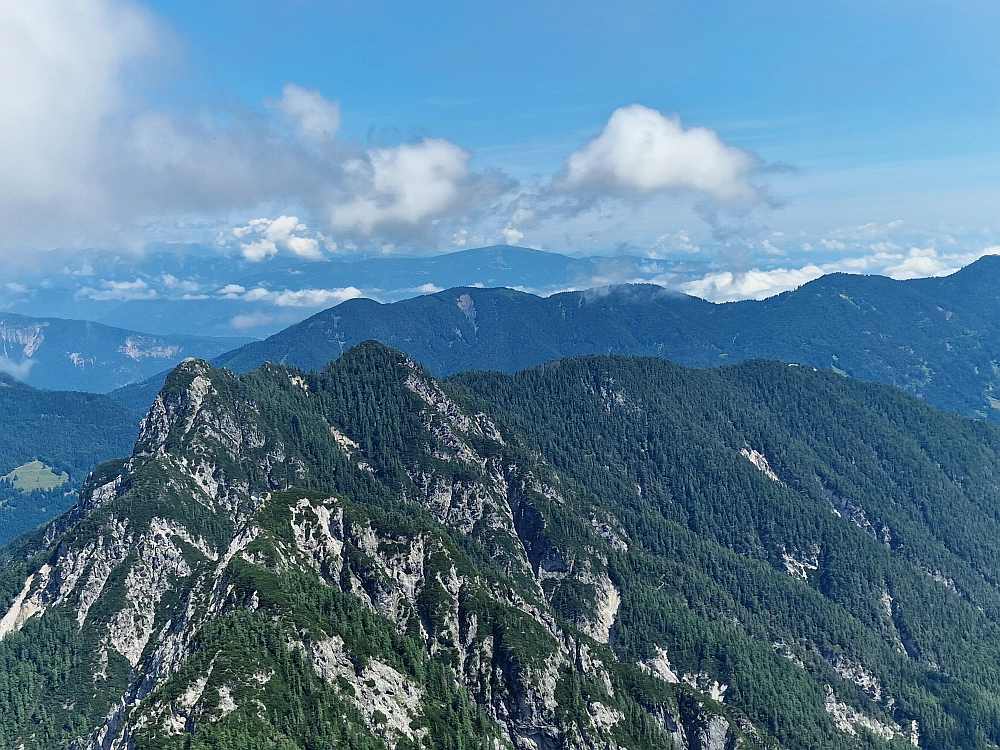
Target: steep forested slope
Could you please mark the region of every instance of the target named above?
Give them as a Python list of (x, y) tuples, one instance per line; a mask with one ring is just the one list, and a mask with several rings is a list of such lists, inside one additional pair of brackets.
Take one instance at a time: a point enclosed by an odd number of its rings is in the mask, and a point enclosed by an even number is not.
[(565, 356), (614, 353), (659, 356), (687, 365), (710, 366), (754, 358), (776, 359), (840, 371), (856, 378), (891, 384), (942, 408), (979, 418), (1000, 422), (1000, 258), (991, 255), (949, 277), (895, 282), (885, 277), (833, 274), (767, 300), (717, 305), (650, 286), (635, 285), (538, 297), (505, 289), (456, 289), (383, 306), (367, 299), (348, 301), (270, 337), (218, 358), (214, 363), (245, 372), (268, 360), (317, 369), (352, 345), (371, 338), (401, 349), (440, 376), (471, 369), (494, 369), (511, 372)]
[(128, 452), (135, 437), (140, 416), (106, 397), (94, 394), (37, 390), (24, 385), (0, 373), (0, 477), (27, 463), (38, 460), (58, 473), (68, 475), (68, 481), (48, 491), (41, 489), (27, 492), (0, 478), (0, 542), (5, 543), (17, 535), (51, 519), (71, 506), (87, 474), (100, 463)]
[(140, 748), (296, 748), (354, 747), (683, 748), (990, 748), (1000, 740), (1000, 532), (1000, 429), (935, 410), (897, 391), (806, 368), (756, 361), (717, 370), (690, 370), (656, 358), (594, 357), (568, 360), (518, 374), (467, 373), (440, 384), (405, 355), (371, 342), (312, 373), (271, 365), (239, 377), (192, 360), (175, 369), (154, 404), (130, 458), (100, 468), (72, 512), (5, 550), (0, 587), (0, 745), (39, 748), (130, 746)]

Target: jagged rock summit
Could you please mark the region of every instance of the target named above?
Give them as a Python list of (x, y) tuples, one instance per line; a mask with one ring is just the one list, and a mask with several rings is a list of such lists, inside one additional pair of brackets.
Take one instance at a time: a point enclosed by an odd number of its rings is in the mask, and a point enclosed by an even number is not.
[[(750, 721), (715, 697), (655, 671), (618, 662), (609, 646), (620, 601), (597, 528), (570, 553), (561, 549), (539, 504), (562, 503), (559, 475), (512, 445), (485, 414), (459, 406), (426, 372), (400, 353), (366, 343), (323, 372), (309, 375), (271, 365), (239, 378), (199, 360), (186, 360), (173, 371), (144, 421), (132, 456), (95, 471), (74, 510), (6, 551), (0, 647), (8, 661), (30, 650), (17, 671), (2, 678), (25, 698), (0, 719), (3, 747), (88, 749), (139, 748), (487, 747), (491, 748), (746, 747), (770, 745)], [(580, 599), (572, 616), (557, 613), (552, 596), (572, 590)]]

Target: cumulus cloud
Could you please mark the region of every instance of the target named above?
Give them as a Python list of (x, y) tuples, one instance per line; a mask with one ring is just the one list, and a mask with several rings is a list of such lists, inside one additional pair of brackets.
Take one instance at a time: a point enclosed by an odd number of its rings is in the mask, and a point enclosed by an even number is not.
[(449, 215), (457, 215), (482, 206), (511, 187), (511, 181), (499, 174), (475, 175), (468, 169), (471, 153), (444, 139), (426, 138), (418, 142), (369, 150), (363, 157), (346, 163), (343, 169), (351, 185), (347, 199), (334, 203), (329, 211), (333, 229), (361, 236), (369, 236), (381, 228), (413, 229), (426, 221)]
[(507, 245), (516, 245), (523, 239), (524, 234), (512, 226), (508, 226), (501, 231), (501, 232)]
[[(437, 223), (476, 215), (511, 182), (500, 174), (471, 172), (468, 153), (448, 140), (434, 139), (379, 149), (366, 149), (359, 143), (339, 136), (340, 106), (319, 93), (289, 82), (268, 108), (208, 101), (166, 106), (154, 89), (144, 101), (135, 86), (162, 78), (141, 75), (146, 68), (176, 67), (170, 57), (179, 50), (155, 16), (135, 0), (36, 0), (0, 5), (0, 173), (0, 236), (6, 246), (62, 247), (141, 244), (152, 239), (147, 229), (165, 221), (179, 224), (191, 217), (236, 213), (257, 214), (261, 206), (287, 205), (346, 234), (346, 239), (383, 247), (403, 234), (434, 235)], [(247, 257), (259, 260), (284, 251), (309, 259), (321, 258), (320, 243), (333, 250), (335, 243), (294, 231), (280, 238), (256, 235), (245, 240)]]
[(324, 257), (317, 239), (301, 236), (309, 228), (296, 217), (283, 215), (275, 219), (260, 218), (252, 220), (246, 225), (233, 228), (232, 233), (237, 240), (256, 235), (261, 238), (240, 244), (243, 257), (252, 262), (258, 262), (277, 255), (279, 245), (298, 257), (309, 260), (318, 260)]
[(724, 143), (714, 131), (701, 127), (685, 129), (678, 118), (666, 116), (657, 111), (638, 104), (615, 109), (601, 134), (569, 157), (562, 173), (554, 182), (555, 189), (602, 195), (648, 195), (664, 191), (693, 191), (726, 202), (756, 203), (760, 197), (759, 190), (749, 182), (750, 171), (759, 161), (748, 153)]
[(101, 162), (102, 131), (110, 117), (120, 110), (126, 100), (120, 72), (126, 65), (153, 54), (157, 47), (155, 25), (151, 16), (131, 0), (36, 0), (24, 3), (8, 2), (0, 5), (0, 133), (0, 227), (14, 242), (26, 242), (43, 229), (47, 212), (73, 220), (84, 220), (89, 211), (102, 210), (103, 191), (95, 178)]
[(160, 281), (165, 287), (172, 292), (177, 292), (189, 295), (194, 294), (200, 291), (200, 284), (192, 280), (182, 280), (169, 273), (161, 274)]

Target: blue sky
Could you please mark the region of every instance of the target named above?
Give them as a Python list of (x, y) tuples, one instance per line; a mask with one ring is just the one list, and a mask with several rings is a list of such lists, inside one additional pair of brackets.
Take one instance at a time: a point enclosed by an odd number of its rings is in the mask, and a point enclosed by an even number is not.
[[(0, 15), (0, 130), (11, 136), (0, 160), (0, 229), (12, 249), (88, 246), (137, 249), (152, 241), (202, 242), (264, 262), (283, 253), (310, 259), (353, 253), (418, 253), (510, 242), (562, 252), (708, 258), (712, 272), (686, 290), (719, 299), (767, 294), (830, 270), (888, 273), (899, 278), (949, 271), (1000, 245), (1000, 82), (994, 49), (1000, 6), (987, 2), (453, 2), (249, 2), (98, 0), (42, 1)], [(648, 157), (641, 152), (647, 135), (655, 141)]]

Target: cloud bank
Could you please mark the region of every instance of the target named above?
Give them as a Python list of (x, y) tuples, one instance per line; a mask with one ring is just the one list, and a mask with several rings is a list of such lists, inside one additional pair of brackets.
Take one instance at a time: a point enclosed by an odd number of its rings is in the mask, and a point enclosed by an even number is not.
[[(378, 245), (401, 237), (433, 235), (435, 222), (474, 217), (513, 182), (495, 171), (476, 175), (469, 168), (470, 154), (447, 140), (430, 138), (373, 150), (339, 136), (340, 105), (293, 83), (285, 84), (280, 98), (256, 109), (228, 103), (202, 102), (194, 107), (153, 105), (134, 95), (125, 82), (142, 77), (143, 65), (158, 69), (171, 64), (169, 34), (136, 0), (35, 0), (27, 3), (0, 3), (0, 202), (0, 233), (6, 246), (83, 246), (95, 244), (128, 245), (140, 224), (213, 213), (255, 212), (265, 205), (295, 207), (337, 230), (345, 238)], [(308, 260), (322, 257), (318, 241), (283, 227), (284, 216), (274, 220), (241, 249), (248, 258), (261, 259), (284, 249)]]
[(757, 268), (741, 273), (722, 271), (707, 274), (702, 278), (683, 283), (679, 288), (686, 293), (716, 302), (736, 301), (742, 299), (763, 299), (793, 289), (827, 274), (840, 272), (879, 274), (898, 280), (902, 280), (932, 276), (946, 276), (987, 255), (1000, 255), (1000, 245), (969, 253), (944, 253), (932, 248), (912, 248), (908, 251), (881, 251), (862, 256), (845, 258), (827, 263), (810, 263), (798, 268), (779, 268), (764, 270)]

